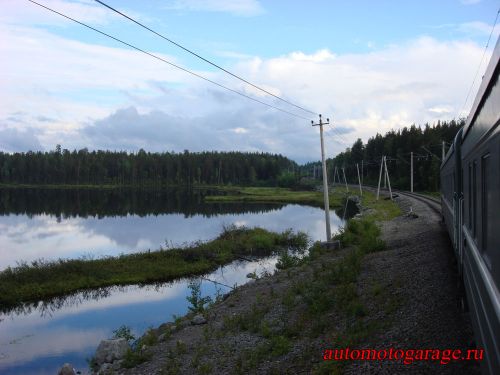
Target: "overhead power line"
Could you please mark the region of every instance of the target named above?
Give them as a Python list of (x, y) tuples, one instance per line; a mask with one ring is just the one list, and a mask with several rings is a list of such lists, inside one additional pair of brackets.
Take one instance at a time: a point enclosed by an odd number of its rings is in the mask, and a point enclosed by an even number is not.
[(343, 143), (351, 147), (350, 143), (342, 134), (342, 133), (330, 124), (328, 124), (332, 132), (333, 131), (337, 136), (337, 137), (341, 139)]
[(463, 110), (465, 110), (469, 97), (471, 93), (476, 80), (481, 66), (482, 64), (494, 30), (497, 23), (500, 12), (500, 7), (497, 12), (495, 20), (488, 39), (484, 49), (483, 54), (482, 56), (471, 85), (469, 89), (464, 103), (460, 111), (457, 116), (458, 117)]
[(146, 51), (142, 49), (104, 32), (75, 19), (51, 8), (32, 0), (27, 0), (30, 2), (72, 21), (98, 33), (114, 40), (133, 49), (145, 54), (178, 69), (204, 80), (229, 91), (253, 101), (287, 114), (305, 120), (310, 120), (310, 119), (264, 102), (236, 90), (230, 88), (194, 72), (180, 66), (152, 53)]
[(235, 78), (281, 101), (304, 111), (317, 116), (317, 113), (309, 110), (301, 106), (295, 104), (258, 86), (239, 76), (235, 74), (215, 63), (207, 59), (195, 52), (189, 49), (167, 37), (161, 34), (147, 26), (124, 13), (99, 0), (93, 0), (98, 3), (133, 22), (143, 28), (153, 33), (163, 39), (167, 41), (209, 64), (221, 70)]

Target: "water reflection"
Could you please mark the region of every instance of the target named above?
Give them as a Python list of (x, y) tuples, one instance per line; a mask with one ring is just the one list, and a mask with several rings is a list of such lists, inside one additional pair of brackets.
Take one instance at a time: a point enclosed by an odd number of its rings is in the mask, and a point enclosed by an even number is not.
[[(324, 212), (321, 208), (297, 205), (243, 204), (207, 204), (203, 202), (204, 191), (171, 191), (167, 192), (128, 190), (75, 190), (11, 189), (0, 189), (0, 270), (21, 260), (73, 258), (85, 255), (96, 257), (158, 248), (166, 243), (176, 245), (199, 240), (208, 240), (217, 236), (225, 225), (259, 226), (274, 231), (290, 229), (306, 231), (313, 240), (324, 239)], [(63, 363), (70, 362), (85, 374), (87, 367), (86, 358), (90, 357), (101, 339), (112, 336), (112, 330), (124, 324), (130, 326), (139, 336), (149, 327), (171, 320), (173, 315), (184, 315), (187, 311), (188, 280), (180, 280), (176, 282), (156, 285), (102, 288), (48, 301), (41, 301), (0, 315), (0, 374), (54, 374)], [(227, 286), (245, 283), (247, 274), (254, 271), (258, 274), (275, 270), (276, 256), (260, 260), (238, 261), (219, 269), (206, 277), (221, 284), (203, 280), (202, 293), (213, 297), (219, 291), (224, 293), (230, 290)], [(332, 233), (337, 230), (343, 221), (331, 212)]]
[(224, 193), (216, 190), (171, 188), (159, 189), (139, 189), (127, 188), (105, 189), (55, 189), (33, 188), (0, 188), (0, 215), (25, 215), (30, 218), (36, 215), (48, 214), (55, 217), (57, 221), (73, 218), (85, 218), (92, 217), (99, 218), (134, 215), (139, 217), (166, 214), (180, 214), (187, 218), (196, 215), (207, 217), (227, 214), (250, 213), (259, 213), (281, 208), (284, 204), (251, 203), (253, 204), (204, 203), (204, 197), (208, 195), (219, 195)]
[[(87, 366), (85, 359), (91, 356), (100, 340), (112, 336), (112, 330), (123, 324), (130, 326), (136, 334), (141, 334), (149, 327), (173, 320), (173, 315), (182, 315), (186, 313), (188, 304), (185, 297), (191, 293), (187, 287), (189, 280), (184, 279), (175, 282), (146, 286), (135, 286), (104, 288), (100, 291), (79, 293), (69, 297), (26, 307), (0, 316), (0, 374), (34, 374), (43, 373), (44, 368), (53, 375), (63, 363), (71, 361), (74, 366), (85, 373)], [(227, 293), (230, 289), (226, 285), (244, 284), (247, 280), (246, 275), (252, 271), (259, 275), (265, 272), (272, 272), (277, 260), (276, 256), (264, 259), (249, 261), (237, 261), (205, 276), (201, 285), (202, 294), (214, 297), (218, 293)]]
[[(203, 215), (163, 214), (143, 216), (133, 215), (100, 218), (92, 217), (72, 217), (59, 221), (55, 216), (47, 214), (34, 215), (30, 218), (26, 215), (16, 215), (0, 216), (0, 270), (8, 266), (15, 266), (17, 262), (23, 260), (29, 262), (38, 259), (76, 258), (89, 255), (96, 257), (148, 250), (155, 250), (166, 246), (177, 246), (195, 241), (213, 239), (221, 232), (224, 226), (233, 225), (259, 226), (274, 231), (282, 231), (289, 228), (306, 231), (314, 239), (322, 239), (324, 235), (324, 212), (320, 208), (295, 205), (271, 206), (266, 210), (260, 209), (259, 213), (250, 212), (242, 213), (247, 205), (238, 205), (230, 204), (229, 207), (238, 207), (238, 212), (211, 216)], [(333, 212), (331, 218), (333, 232), (340, 225), (341, 221)]]

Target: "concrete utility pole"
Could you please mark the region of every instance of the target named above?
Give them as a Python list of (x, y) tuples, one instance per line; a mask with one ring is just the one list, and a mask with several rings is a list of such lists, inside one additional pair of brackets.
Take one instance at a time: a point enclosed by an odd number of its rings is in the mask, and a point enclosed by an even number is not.
[(444, 162), (445, 156), (445, 141), (442, 141), (442, 162)]
[[(323, 178), (324, 200), (325, 210), (326, 232), (326, 240), (327, 242), (331, 241), (331, 229), (330, 225), (329, 204), (329, 195), (327, 179), (326, 165), (325, 156), (323, 136), (323, 126), (322, 117), (320, 113), (319, 118), (319, 123), (315, 124), (311, 121), (312, 126), (319, 126), (320, 128), (321, 153), (322, 159)], [(329, 124), (329, 120), (328, 117), (325, 124)]]
[(388, 185), (390, 196), (391, 201), (393, 199), (392, 194), (392, 192), (389, 177), (386, 161), (386, 157), (384, 157), (384, 159), (385, 173)]
[(348, 191), (349, 193), (349, 191), (346, 179), (345, 169), (343, 168), (342, 168), (344, 179), (347, 193)]
[(364, 160), (362, 160), (361, 173), (361, 185), (363, 185), (364, 175), (364, 167), (363, 169)]
[[(387, 187), (387, 178), (385, 172), (384, 175), (384, 184), (383, 188), (386, 189)], [(384, 155), (384, 166), (385, 164), (385, 158), (386, 158)]]
[(377, 192), (377, 196), (376, 200), (380, 199), (379, 198), (380, 187), (382, 175), (383, 166), (384, 160), (384, 156), (382, 156), (380, 168), (378, 184)]
[(337, 177), (337, 183), (340, 184), (341, 184), (339, 175), (337, 167), (335, 167), (334, 175), (333, 179), (334, 177), (334, 183), (335, 181), (335, 177)]
[(360, 192), (361, 197), (362, 195), (362, 188), (361, 183), (362, 185), (361, 181), (359, 169), (359, 164), (357, 163), (356, 165), (358, 177), (359, 186)]
[(411, 152), (411, 192), (413, 192), (413, 152)]

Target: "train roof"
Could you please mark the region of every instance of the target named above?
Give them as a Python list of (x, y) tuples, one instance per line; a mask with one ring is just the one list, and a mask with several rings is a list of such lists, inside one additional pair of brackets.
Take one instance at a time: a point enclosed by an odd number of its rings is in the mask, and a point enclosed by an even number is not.
[(498, 68), (500, 68), (499, 64), (500, 58), (500, 36), (497, 41), (490, 60), (478, 91), (474, 101), (473, 105), (469, 114), (466, 120), (462, 136), (462, 139), (464, 139), (475, 120), (476, 116), (479, 112), (487, 95), (485, 95), (490, 87), (495, 83), (493, 79)]

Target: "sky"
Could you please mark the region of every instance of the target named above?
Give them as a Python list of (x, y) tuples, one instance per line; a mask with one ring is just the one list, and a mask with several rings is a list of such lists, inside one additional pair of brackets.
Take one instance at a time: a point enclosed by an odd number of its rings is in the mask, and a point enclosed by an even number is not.
[[(420, 125), (467, 116), (500, 31), (498, 22), (485, 54), (485, 48), (500, 5), (498, 0), (340, 1), (334, 0), (167, 0), (133, 1), (103, 0), (108, 4), (194, 52), (278, 96), (311, 112), (306, 112), (266, 94), (234, 78), (91, 0), (36, 0), (40, 3), (231, 89), (296, 115), (290, 115), (235, 94), (135, 50), (25, 0), (0, 0), (0, 152), (52, 151), (57, 144), (70, 150), (80, 148), (153, 152), (218, 150), (280, 153), (300, 163), (320, 159), (319, 129), (311, 126), (311, 120), (317, 121), (319, 112), (331, 122), (325, 129), (326, 156), (333, 157), (360, 138), (365, 142), (374, 135), (413, 124)], [(466, 98), (477, 72), (477, 77), (467, 100)]]

